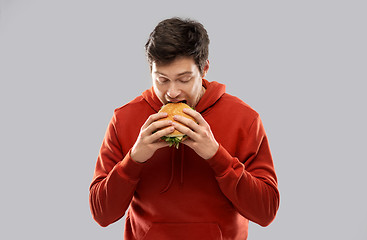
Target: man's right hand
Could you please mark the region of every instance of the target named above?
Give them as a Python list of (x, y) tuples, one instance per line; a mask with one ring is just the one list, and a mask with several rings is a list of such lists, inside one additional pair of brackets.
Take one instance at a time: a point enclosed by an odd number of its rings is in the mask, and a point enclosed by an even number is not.
[(168, 120), (164, 120), (158, 121), (157, 120), (167, 117), (167, 113), (157, 113), (149, 116), (149, 117), (146, 121), (141, 128), (139, 135), (131, 151), (131, 157), (134, 161), (142, 163), (145, 162), (152, 157), (155, 151), (161, 148), (168, 146), (167, 142), (161, 140), (161, 136), (162, 137), (171, 133), (174, 131), (174, 127), (172, 125), (172, 121)]

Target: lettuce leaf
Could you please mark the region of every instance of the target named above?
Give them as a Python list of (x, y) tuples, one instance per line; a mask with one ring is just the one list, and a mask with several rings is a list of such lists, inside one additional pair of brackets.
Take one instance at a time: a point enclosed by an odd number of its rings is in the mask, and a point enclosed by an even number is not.
[(163, 140), (169, 143), (169, 147), (170, 147), (174, 146), (177, 150), (179, 148), (179, 144), (186, 135), (185, 136), (175, 137), (167, 137), (165, 136), (161, 138)]

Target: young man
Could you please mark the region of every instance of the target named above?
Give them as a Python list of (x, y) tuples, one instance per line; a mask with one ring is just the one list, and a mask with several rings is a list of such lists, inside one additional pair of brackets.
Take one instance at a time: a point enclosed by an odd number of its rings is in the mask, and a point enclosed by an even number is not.
[[(94, 177), (90, 187), (90, 206), (93, 217), (102, 226), (106, 226), (120, 219), (128, 208), (125, 225), (125, 239), (157, 239), (161, 240), (170, 239), (246, 239), (248, 234), (248, 224), (249, 220), (264, 226), (270, 224), (275, 217), (279, 204), (279, 193), (277, 187), (277, 179), (267, 138), (259, 114), (238, 98), (225, 93), (225, 85), (215, 82), (209, 82), (204, 78), (209, 68), (208, 53), (209, 38), (203, 26), (195, 21), (172, 18), (160, 22), (151, 34), (146, 45), (146, 51), (151, 70), (153, 86), (129, 103), (115, 110), (103, 141), (97, 161)], [(176, 120), (184, 125), (165, 120), (158, 121), (167, 115), (158, 112), (165, 103), (185, 101), (196, 110), (185, 109), (197, 122), (177, 116)], [(176, 149), (160, 139), (175, 129), (187, 135), (188, 139)]]

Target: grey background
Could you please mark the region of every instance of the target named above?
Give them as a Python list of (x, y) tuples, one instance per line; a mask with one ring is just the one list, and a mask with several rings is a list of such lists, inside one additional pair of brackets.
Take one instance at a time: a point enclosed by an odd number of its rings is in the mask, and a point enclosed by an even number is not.
[(366, 41), (367, 5), (365, 1), (312, 0), (306, 1), (225, 1), (221, 4), (210, 1), (128, 1), (100, 1), (74, 0), (52, 1), (0, 0), (0, 42), (1, 166), (0, 197), (1, 239), (122, 239), (124, 220), (102, 229), (93, 221), (89, 211), (88, 190), (102, 138), (114, 109), (126, 103), (150, 86), (151, 82), (143, 47), (150, 32), (161, 19), (174, 16), (189, 17), (201, 21), (207, 28), (211, 40), (209, 60), (211, 64), (207, 79), (225, 83), (228, 92), (241, 98), (261, 114), (269, 139), (279, 180), (281, 204), (276, 220), (266, 229), (251, 223), (248, 239), (367, 239), (367, 199), (365, 174), (366, 162), (366, 80), (367, 52)]

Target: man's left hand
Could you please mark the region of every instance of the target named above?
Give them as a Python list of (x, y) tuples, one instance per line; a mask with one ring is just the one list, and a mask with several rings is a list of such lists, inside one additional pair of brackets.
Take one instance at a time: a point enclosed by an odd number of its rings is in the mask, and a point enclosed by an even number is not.
[(174, 128), (183, 133), (190, 137), (181, 143), (188, 146), (194, 150), (199, 156), (207, 160), (213, 157), (217, 151), (219, 147), (218, 141), (216, 141), (208, 123), (205, 120), (200, 113), (192, 109), (186, 108), (183, 111), (183, 112), (193, 117), (196, 121), (196, 122), (183, 116), (175, 115), (174, 118), (176, 121), (181, 123), (185, 125), (183, 125), (173, 122)]

